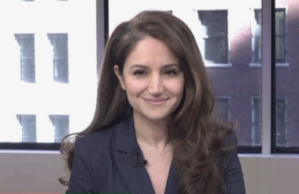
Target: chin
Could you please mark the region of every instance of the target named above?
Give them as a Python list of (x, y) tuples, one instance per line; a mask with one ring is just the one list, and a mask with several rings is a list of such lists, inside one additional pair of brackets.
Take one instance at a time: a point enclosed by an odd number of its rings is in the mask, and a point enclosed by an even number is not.
[(159, 121), (164, 121), (168, 119), (170, 115), (162, 114), (161, 115), (157, 114), (143, 114), (143, 118), (144, 117), (149, 120), (158, 122)]

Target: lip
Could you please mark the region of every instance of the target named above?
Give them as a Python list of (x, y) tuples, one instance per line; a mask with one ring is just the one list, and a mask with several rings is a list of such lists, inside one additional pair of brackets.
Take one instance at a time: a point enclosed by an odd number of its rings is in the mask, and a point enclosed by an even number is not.
[(160, 105), (161, 105), (165, 103), (170, 99), (168, 98), (158, 99), (154, 99), (144, 98), (145, 102), (146, 102), (151, 105), (157, 105), (155, 106)]

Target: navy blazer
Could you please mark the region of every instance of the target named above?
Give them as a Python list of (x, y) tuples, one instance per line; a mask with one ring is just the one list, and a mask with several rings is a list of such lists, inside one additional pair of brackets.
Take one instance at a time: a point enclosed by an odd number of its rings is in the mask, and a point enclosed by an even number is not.
[[(87, 135), (83, 137), (78, 138), (75, 144), (74, 156), (68, 189), (66, 193), (80, 194), (87, 193), (115, 193), (154, 194), (154, 190), (152, 186), (151, 181), (146, 169), (142, 163), (144, 160), (141, 150), (137, 142), (135, 134), (134, 122), (132, 118), (103, 130), (98, 131)], [(245, 189), (242, 170), (236, 150), (232, 150), (229, 155), (227, 168), (223, 172), (224, 180), (227, 187), (227, 194), (245, 194)], [(165, 191), (165, 194), (178, 194), (178, 181), (173, 164), (171, 164)]]

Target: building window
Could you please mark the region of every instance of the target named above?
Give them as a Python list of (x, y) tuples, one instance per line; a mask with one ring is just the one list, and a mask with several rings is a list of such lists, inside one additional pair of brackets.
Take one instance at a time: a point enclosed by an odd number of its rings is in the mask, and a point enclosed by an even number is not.
[(17, 115), (17, 118), (19, 122), (22, 127), (22, 142), (36, 142), (36, 115)]
[(287, 107), (287, 102), (286, 98), (277, 98), (276, 101), (276, 146), (284, 146), (288, 145), (287, 136), (287, 112), (286, 105)]
[(220, 119), (225, 121), (229, 121), (230, 119), (230, 98), (228, 97), (216, 97), (215, 102), (214, 113), (216, 117)]
[(252, 144), (253, 146), (257, 146), (261, 145), (262, 141), (262, 133), (261, 135), (262, 130), (260, 129), (262, 129), (261, 124), (262, 126), (262, 115), (261, 98), (259, 97), (253, 97), (251, 101), (252, 111), (251, 115), (252, 127), (251, 136)]
[(68, 34), (48, 34), (49, 39), (53, 47), (53, 80), (62, 83), (68, 83), (69, 81), (69, 73), (68, 68), (69, 70), (68, 61)]
[(20, 71), (21, 76), (21, 80), (27, 82), (31, 83), (35, 83), (35, 57), (34, 38), (34, 34), (15, 34), (15, 37), (20, 47), (20, 65), (21, 73)]
[[(287, 130), (286, 125), (287, 121), (286, 102), (286, 98), (277, 98), (276, 101), (276, 145), (279, 146), (283, 145), (284, 147), (287, 143)], [(252, 98), (252, 139), (253, 145), (261, 145), (262, 136), (261, 132), (262, 126), (261, 128), (262, 122), (262, 115), (261, 98), (257, 97), (253, 97), (255, 98)]]
[[(285, 47), (286, 39), (286, 27), (285, 9), (276, 9), (275, 12), (275, 35), (276, 41), (275, 48), (276, 63), (285, 63), (286, 61), (286, 45)], [(262, 21), (261, 10), (259, 9), (260, 10), (255, 10), (255, 22), (253, 31), (253, 38), (252, 42), (253, 46), (253, 62), (256, 63), (261, 63), (262, 55), (262, 29), (261, 31)]]
[(228, 20), (227, 18), (228, 14), (227, 10), (216, 10), (210, 11), (204, 10), (203, 10), (198, 11), (198, 16), (203, 28), (203, 57), (205, 61), (215, 63), (220, 63), (224, 64), (229, 62), (228, 55)]
[(173, 12), (172, 10), (167, 10), (169, 11), (164, 11), (170, 14), (174, 13)]
[(55, 134), (54, 141), (60, 143), (64, 137), (65, 136), (68, 134), (69, 134), (69, 115), (50, 115), (50, 119), (55, 129), (54, 130)]

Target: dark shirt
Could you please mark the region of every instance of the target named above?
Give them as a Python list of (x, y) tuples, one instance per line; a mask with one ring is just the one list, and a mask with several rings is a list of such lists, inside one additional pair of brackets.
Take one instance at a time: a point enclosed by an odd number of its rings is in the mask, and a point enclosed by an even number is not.
[[(108, 128), (87, 135), (83, 137), (78, 138), (75, 145), (75, 152), (68, 190), (67, 193), (79, 194), (88, 193), (114, 193), (154, 194), (154, 190), (149, 176), (143, 164), (144, 159), (140, 148), (136, 139), (133, 118)], [(227, 167), (223, 171), (224, 180), (227, 187), (227, 194), (245, 194), (245, 189), (242, 170), (236, 150), (232, 150), (227, 155)], [(178, 182), (175, 170), (172, 163), (169, 173), (165, 191), (165, 194), (178, 194)]]

